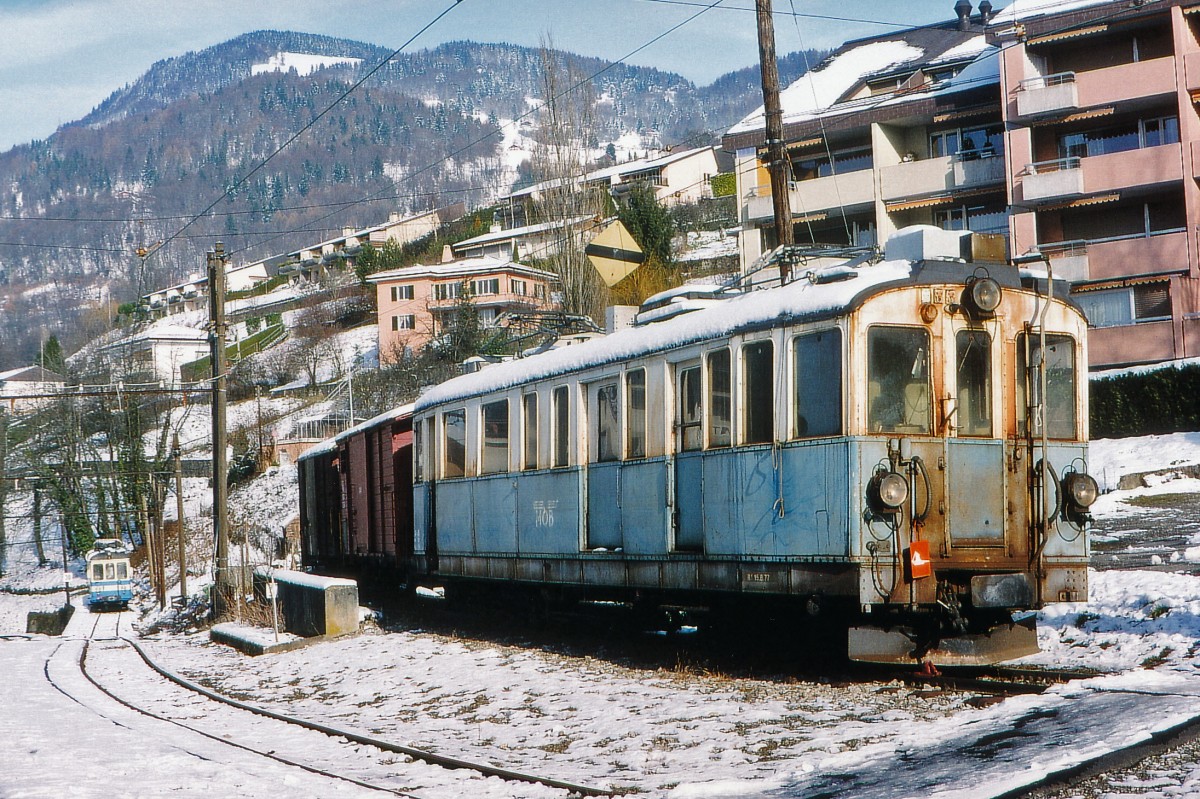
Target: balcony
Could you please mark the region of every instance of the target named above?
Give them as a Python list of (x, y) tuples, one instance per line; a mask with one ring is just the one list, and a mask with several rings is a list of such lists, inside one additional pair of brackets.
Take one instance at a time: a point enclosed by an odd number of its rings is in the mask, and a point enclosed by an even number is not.
[(1071, 241), (1044, 244), (1039, 247), (1050, 259), (1055, 276), (1069, 281), (1100, 280), (1135, 275), (1140, 264), (1152, 270), (1186, 269), (1188, 264), (1188, 248), (1186, 231), (1174, 230), (1146, 236), (1121, 237), (1109, 240)]
[(983, 156), (979, 150), (961, 152), (956, 155), (902, 163), (880, 169), (881, 197), (888, 202), (923, 196), (943, 194), (957, 190), (976, 188), (992, 184), (1001, 185), (1005, 180), (1004, 159), (990, 152)]
[[(852, 172), (790, 183), (790, 208), (793, 216), (806, 216), (842, 207), (873, 204), (874, 200), (874, 170), (865, 169)], [(767, 185), (752, 188), (746, 198), (745, 205), (747, 217), (751, 222), (771, 219), (773, 215), (771, 188)]]
[(1073, 157), (1027, 165), (1022, 181), (1023, 198), (1027, 203), (1119, 191), (1136, 187), (1142, 188), (1179, 182), (1183, 180), (1183, 173), (1180, 143), (1115, 152), (1081, 158)]
[(1016, 93), (1017, 117), (1031, 117), (1051, 114), (1079, 107), (1078, 89), (1075, 72), (1065, 72), (1031, 78), (1021, 81), (1018, 85)]
[[(1066, 72), (1026, 79), (1019, 83), (1016, 92), (1017, 116), (1021, 118), (1057, 115), (1083, 108), (1092, 108), (1156, 96), (1174, 94), (1176, 86), (1175, 56), (1159, 58), (1081, 72)], [(1195, 80), (1200, 82), (1200, 73)]]
[(1072, 157), (1028, 164), (1021, 183), (1023, 199), (1028, 202), (1047, 200), (1080, 195), (1084, 194), (1084, 178), (1080, 158)]

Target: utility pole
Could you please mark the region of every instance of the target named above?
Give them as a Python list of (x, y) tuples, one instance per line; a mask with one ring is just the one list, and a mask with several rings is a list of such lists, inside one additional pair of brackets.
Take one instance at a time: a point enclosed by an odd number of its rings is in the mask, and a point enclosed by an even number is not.
[(41, 485), (39, 481), (34, 481), (32, 486), (33, 498), (33, 522), (34, 528), (33, 532), (36, 550), (39, 566), (43, 567), (47, 565), (47, 560), (42, 535), (42, 504)]
[[(794, 239), (789, 193), (790, 163), (787, 158), (783, 140), (783, 115), (779, 95), (779, 78), (777, 62), (771, 0), (756, 0), (757, 21), (767, 154), (767, 166), (771, 181), (774, 218), (778, 246), (790, 246), (794, 244)], [(787, 283), (790, 279), (791, 265), (786, 259), (779, 263), (781, 283)]]
[(150, 475), (150, 484), (153, 491), (154, 511), (151, 522), (156, 540), (155, 552), (156, 560), (156, 567), (159, 578), (157, 589), (157, 596), (161, 610), (165, 609), (167, 592), (166, 575), (166, 558), (165, 554), (166, 544), (165, 526), (163, 522), (163, 503), (165, 499), (165, 484), (158, 472)]
[(226, 446), (227, 442), (226, 419), (227, 384), (225, 346), (226, 327), (225, 310), (225, 266), (226, 258), (222, 242), (217, 242), (207, 257), (211, 330), (210, 334), (212, 383), (212, 480), (214, 533), (216, 544), (216, 583), (212, 601), (213, 615), (219, 618), (227, 612), (234, 589), (229, 567), (228, 499)]
[(5, 564), (7, 557), (7, 547), (5, 521), (5, 514), (7, 494), (7, 488), (6, 465), (8, 461), (8, 417), (4, 408), (0, 405), (0, 576), (5, 575)]
[(186, 604), (188, 595), (187, 584), (186, 550), (185, 545), (184, 502), (183, 496), (182, 481), (181, 451), (178, 434), (174, 434), (172, 454), (173, 460), (177, 506), (178, 563), (180, 586), (180, 595), (182, 602)]

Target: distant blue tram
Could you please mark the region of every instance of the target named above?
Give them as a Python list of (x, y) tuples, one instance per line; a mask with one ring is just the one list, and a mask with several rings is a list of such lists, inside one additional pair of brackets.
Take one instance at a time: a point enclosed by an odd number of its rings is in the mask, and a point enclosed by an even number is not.
[(131, 550), (126, 544), (118, 539), (98, 539), (86, 557), (89, 589), (88, 604), (92, 610), (125, 609), (133, 597), (133, 583), (130, 559)]
[(542, 595), (707, 607), (724, 615), (756, 612), (769, 602), (786, 615), (838, 611), (850, 621), (850, 655), (864, 660), (984, 663), (1036, 652), (1036, 632), (1018, 612), (1087, 597), (1088, 512), (1097, 487), (1086, 471), (1086, 323), (1078, 308), (1041, 272), (970, 260), (973, 237), (922, 226), (891, 240), (883, 259), (809, 271), (783, 287), (737, 293), (716, 303), (678, 296), (678, 316), (648, 302), (650, 323), (466, 375), (427, 390), (410, 413), (385, 415), (301, 460), (301, 497), (306, 561), (318, 567), (332, 558), (397, 564), (408, 580), (446, 585), (524, 587)]

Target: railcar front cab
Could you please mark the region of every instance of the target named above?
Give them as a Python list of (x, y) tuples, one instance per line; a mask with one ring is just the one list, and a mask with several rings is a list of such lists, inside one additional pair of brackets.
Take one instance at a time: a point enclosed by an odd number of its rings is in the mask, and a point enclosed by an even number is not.
[(861, 492), (859, 551), (861, 608), (872, 624), (851, 629), (850, 654), (854, 659), (889, 662), (924, 660), (947, 665), (995, 662), (1037, 652), (1032, 614), (1014, 621), (1013, 613), (1037, 608), (1048, 602), (1086, 600), (1089, 508), (1099, 492), (1086, 467), (1086, 323), (1075, 307), (1054, 298), (1050, 284), (1003, 265), (975, 266), (964, 284), (948, 264), (925, 262), (914, 286), (885, 291), (868, 299), (851, 319), (855, 340), (866, 344), (851, 354), (864, 401), (855, 404)]
[(87, 556), (87, 574), (89, 585), (88, 606), (92, 609), (97, 610), (126, 607), (133, 597), (132, 588), (132, 571), (129, 560), (130, 554), (129, 550), (123, 542), (117, 539), (99, 539), (94, 543), (94, 548)]

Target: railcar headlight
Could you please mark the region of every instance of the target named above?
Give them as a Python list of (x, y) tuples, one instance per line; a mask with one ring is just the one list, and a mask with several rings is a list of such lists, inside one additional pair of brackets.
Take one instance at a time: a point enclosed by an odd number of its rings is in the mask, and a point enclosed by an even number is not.
[(1066, 495), (1073, 504), (1085, 509), (1090, 507), (1098, 497), (1099, 492), (1097, 483), (1090, 475), (1081, 473), (1073, 473), (1066, 476), (1063, 481)]
[(909, 486), (904, 477), (898, 473), (880, 471), (872, 479), (869, 492), (869, 498), (876, 511), (883, 513), (893, 513), (906, 502), (909, 494)]
[(978, 276), (970, 280), (964, 292), (962, 305), (974, 316), (989, 316), (995, 312), (1002, 300), (1002, 290), (997, 281), (987, 276)]

